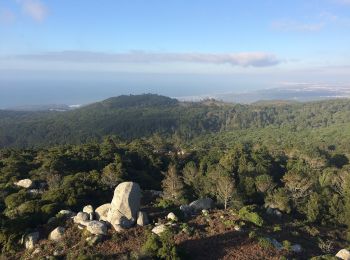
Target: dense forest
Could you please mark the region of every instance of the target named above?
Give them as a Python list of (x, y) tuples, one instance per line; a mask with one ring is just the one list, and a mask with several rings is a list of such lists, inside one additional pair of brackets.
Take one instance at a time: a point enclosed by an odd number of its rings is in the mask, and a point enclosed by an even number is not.
[[(3, 253), (8, 255), (23, 250), (18, 242), (23, 235), (38, 227), (42, 227), (63, 208), (77, 211), (87, 204), (98, 206), (110, 199), (110, 195), (117, 184), (124, 181), (138, 182), (143, 190), (162, 190), (163, 194), (152, 207), (172, 210), (195, 199), (207, 197), (212, 198), (219, 209), (237, 211), (243, 219), (262, 229), (257, 229), (256, 233), (271, 232), (264, 229), (271, 224), (265, 213), (267, 207), (283, 213), (283, 222), (272, 228), (276, 235), (287, 231), (293, 241), (304, 241), (311, 249), (305, 249), (305, 257), (333, 254), (335, 250), (348, 244), (350, 235), (350, 100), (334, 100), (318, 102), (285, 104), (268, 103), (248, 105), (227, 104), (212, 100), (208, 100), (198, 103), (184, 103), (165, 97), (154, 95), (116, 97), (72, 111), (64, 112), (22, 112), (0, 111), (0, 209), (1, 213), (0, 244)], [(34, 182), (30, 191), (13, 184), (22, 179), (29, 179)]]
[(174, 99), (156, 95), (148, 94), (147, 95), (121, 96), (112, 98), (71, 111), (63, 112), (26, 112), (0, 111), (0, 147), (39, 147), (57, 144), (79, 144), (92, 141), (101, 141), (105, 135), (115, 135), (130, 140), (134, 138), (148, 137), (155, 133), (168, 137), (178, 136), (181, 140), (190, 140), (205, 133), (213, 133), (271, 127), (282, 129), (284, 128), (296, 132), (302, 130), (323, 128), (340, 124), (350, 124), (350, 100), (336, 100), (308, 103), (280, 104), (258, 103), (253, 105), (228, 104), (211, 100), (200, 102), (180, 102)]

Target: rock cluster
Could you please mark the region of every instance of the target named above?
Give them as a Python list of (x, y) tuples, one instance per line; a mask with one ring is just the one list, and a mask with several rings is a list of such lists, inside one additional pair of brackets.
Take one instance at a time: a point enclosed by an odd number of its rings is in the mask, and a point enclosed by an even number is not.
[(141, 188), (136, 182), (122, 182), (115, 189), (113, 198), (111, 203), (107, 203), (100, 206), (95, 209), (90, 205), (85, 206), (82, 211), (77, 214), (73, 219), (74, 223), (78, 224), (80, 229), (86, 228), (92, 235), (106, 235), (108, 225), (112, 225), (117, 232), (121, 231), (124, 229), (132, 227), (136, 224), (142, 226), (149, 224), (148, 218), (145, 212), (140, 212)]

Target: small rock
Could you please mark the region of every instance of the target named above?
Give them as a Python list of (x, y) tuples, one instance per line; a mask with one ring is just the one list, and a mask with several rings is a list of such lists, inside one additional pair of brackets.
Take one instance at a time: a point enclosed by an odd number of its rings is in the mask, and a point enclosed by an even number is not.
[(82, 226), (86, 226), (90, 220), (90, 217), (88, 213), (84, 212), (79, 212), (73, 219), (74, 223), (84, 225)]
[(39, 238), (39, 232), (34, 232), (27, 234), (24, 239), (25, 248), (28, 249), (33, 249), (35, 244), (38, 242)]
[(137, 223), (137, 225), (142, 226), (148, 225), (149, 224), (149, 220), (147, 214), (144, 212), (140, 211), (138, 214)]
[(109, 203), (105, 203), (107, 204), (104, 204), (100, 206), (95, 209), (95, 215), (97, 220), (107, 221), (108, 219), (108, 211), (110, 210), (111, 204)]
[(336, 258), (337, 257), (344, 260), (350, 260), (350, 251), (346, 249), (342, 249), (336, 254)]
[(86, 227), (89, 232), (95, 235), (106, 235), (107, 233), (107, 226), (104, 222), (93, 220), (88, 223)]
[(172, 212), (170, 212), (167, 216), (167, 218), (168, 220), (177, 221), (178, 219), (176, 215)]
[(90, 205), (88, 205), (83, 208), (83, 212), (87, 213), (89, 215), (89, 219), (92, 220), (93, 220), (94, 216), (94, 210), (92, 206)]
[(236, 225), (234, 226), (234, 230), (240, 232), (242, 230), (240, 226)]
[(20, 181), (13, 183), (17, 186), (25, 188), (29, 188), (32, 187), (33, 183), (30, 179), (21, 179), (23, 180), (18, 180)]
[(152, 230), (153, 233), (159, 235), (166, 230), (166, 226), (164, 224), (160, 224), (162, 225), (155, 226)]
[(52, 217), (48, 219), (47, 224), (50, 224), (56, 221), (57, 218), (56, 217)]
[(71, 217), (75, 216), (75, 213), (70, 210), (60, 210), (58, 213), (58, 215), (69, 217)]
[[(301, 245), (297, 244), (293, 245), (292, 244), (291, 250), (296, 253), (301, 253), (302, 252), (302, 248)], [(350, 260), (350, 258), (348, 259)]]
[(204, 216), (208, 216), (209, 215), (209, 211), (207, 209), (203, 209), (202, 212), (202, 213)]
[(58, 241), (62, 239), (65, 231), (65, 228), (63, 227), (58, 227), (52, 231), (49, 236), (49, 240)]

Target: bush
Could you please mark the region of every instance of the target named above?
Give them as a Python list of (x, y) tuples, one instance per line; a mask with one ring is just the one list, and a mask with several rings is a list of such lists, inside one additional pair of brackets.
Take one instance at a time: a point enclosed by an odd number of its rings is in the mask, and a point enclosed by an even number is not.
[(13, 209), (17, 207), (26, 201), (29, 197), (25, 190), (22, 190), (16, 193), (11, 194), (5, 198), (5, 204), (8, 209)]
[(248, 237), (249, 235), (249, 238), (253, 239), (257, 237), (257, 235), (255, 231), (250, 231)]
[(239, 216), (243, 219), (247, 221), (251, 222), (260, 227), (263, 226), (264, 222), (262, 218), (257, 214), (259, 213), (254, 212), (256, 208), (254, 205), (249, 205), (251, 206), (246, 206), (240, 209), (239, 212)]
[(283, 246), (285, 250), (290, 251), (292, 246), (291, 242), (287, 240), (284, 240), (282, 243)]
[(174, 235), (170, 230), (166, 230), (158, 236), (150, 232), (147, 235), (147, 239), (144, 245), (141, 250), (143, 254), (147, 257), (164, 259), (169, 260), (175, 260), (180, 259), (177, 249), (175, 245), (174, 238), (173, 240)]
[(273, 231), (276, 232), (283, 230), (282, 229), (280, 225), (276, 225), (273, 227)]
[(262, 247), (266, 249), (274, 247), (273, 246), (273, 245), (269, 239), (264, 237), (259, 237), (258, 240), (258, 244)]

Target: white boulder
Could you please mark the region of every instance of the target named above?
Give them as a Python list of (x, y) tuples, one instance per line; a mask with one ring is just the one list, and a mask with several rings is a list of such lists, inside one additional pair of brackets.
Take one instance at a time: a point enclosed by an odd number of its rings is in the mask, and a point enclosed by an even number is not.
[(88, 223), (86, 227), (88, 231), (92, 234), (97, 235), (106, 235), (107, 233), (107, 226), (104, 222), (93, 220)]
[(90, 220), (90, 217), (88, 213), (84, 212), (79, 212), (73, 219), (74, 223), (79, 224), (85, 226), (87, 225)]
[(25, 188), (29, 188), (32, 187), (33, 183), (30, 179), (21, 179), (23, 180), (18, 180), (20, 181), (13, 183), (17, 186)]
[(61, 226), (58, 227), (52, 231), (49, 235), (49, 240), (58, 241), (62, 239), (64, 235), (65, 229), (64, 227), (59, 227)]
[(344, 260), (350, 260), (350, 251), (346, 249), (342, 249), (336, 254), (336, 258), (337, 257)]
[(140, 206), (141, 192), (140, 186), (134, 182), (123, 182), (118, 185), (115, 189), (113, 198), (111, 203), (111, 207), (108, 213), (108, 222), (110, 222), (116, 231), (120, 231), (125, 228), (129, 228), (135, 224), (138, 214)]
[(108, 211), (110, 210), (111, 204), (109, 203), (105, 203), (107, 204), (104, 204), (100, 206), (95, 209), (95, 215), (97, 220), (107, 221), (108, 219)]
[(144, 226), (149, 224), (149, 220), (147, 214), (144, 212), (140, 211), (138, 214), (137, 221), (137, 225), (140, 226)]
[(94, 210), (92, 206), (93, 205), (88, 205), (83, 208), (83, 212), (87, 213), (89, 215), (89, 219), (92, 220), (93, 220), (94, 216)]
[(152, 232), (157, 235), (159, 235), (165, 231), (167, 227), (163, 224), (159, 224), (161, 225), (155, 226), (152, 230)]
[(171, 212), (167, 215), (167, 219), (173, 221), (177, 221), (178, 219), (176, 215), (172, 212)]

